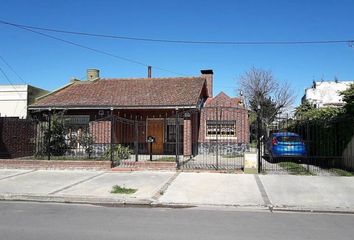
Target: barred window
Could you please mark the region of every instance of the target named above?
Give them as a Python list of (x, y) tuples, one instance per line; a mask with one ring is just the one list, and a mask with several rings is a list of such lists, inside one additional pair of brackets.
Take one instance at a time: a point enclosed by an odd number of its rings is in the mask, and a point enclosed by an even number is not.
[(215, 136), (222, 137), (236, 137), (236, 121), (222, 120), (207, 120), (206, 123), (206, 136), (209, 137), (217, 137)]

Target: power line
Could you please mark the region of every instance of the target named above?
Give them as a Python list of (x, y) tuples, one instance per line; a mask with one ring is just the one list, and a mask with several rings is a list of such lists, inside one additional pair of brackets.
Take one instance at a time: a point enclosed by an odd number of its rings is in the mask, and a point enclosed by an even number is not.
[(29, 85), (14, 69), (0, 54), (0, 58), (7, 66), (22, 82), (28, 85)]
[[(51, 35), (37, 31), (34, 30), (20, 25), (12, 24), (7, 24), (33, 33), (35, 33), (39, 35), (59, 41), (75, 46), (92, 51), (98, 53), (112, 57), (118, 59), (132, 63), (139, 65), (145, 66), (146, 67), (150, 66), (156, 69), (167, 72), (179, 75), (186, 75), (184, 74), (178, 73), (167, 69), (156, 66), (153, 66), (139, 61), (124, 57), (119, 56), (115, 54), (95, 48), (90, 47), (80, 44), (64, 39)], [(4, 22), (0, 20), (0, 23)]]
[(96, 37), (116, 39), (127, 40), (139, 41), (152, 42), (166, 43), (185, 44), (195, 44), (226, 45), (289, 45), (312, 44), (338, 44), (340, 43), (353, 44), (354, 39), (336, 40), (323, 40), (301, 41), (199, 41), (187, 40), (165, 39), (154, 38), (138, 37), (134, 37), (119, 35), (112, 35), (93, 33), (74, 31), (65, 30), (50, 28), (46, 28), (34, 26), (18, 24), (0, 20), (0, 23), (17, 27), (47, 31), (59, 33), (87, 36)]
[[(12, 87), (17, 94), (18, 94), (19, 98), (19, 99), (23, 99), (20, 93), (21, 92), (23, 91), (20, 91), (17, 89), (16, 88), (13, 83), (12, 83), (10, 79), (5, 72), (1, 67), (0, 65), (0, 71), (8, 82), (9, 82)], [(16, 105), (15, 106), (13, 116), (16, 113), (18, 105), (18, 101), (16, 101)]]

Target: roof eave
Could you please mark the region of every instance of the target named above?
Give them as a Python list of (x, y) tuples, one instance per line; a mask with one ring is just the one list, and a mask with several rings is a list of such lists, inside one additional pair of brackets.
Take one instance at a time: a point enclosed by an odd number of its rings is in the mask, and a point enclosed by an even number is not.
[(113, 110), (122, 109), (182, 109), (197, 108), (197, 104), (195, 105), (162, 105), (138, 106), (112, 106), (108, 105), (102, 106), (29, 106), (28, 109), (31, 110), (82, 110), (92, 110), (111, 109), (115, 109)]

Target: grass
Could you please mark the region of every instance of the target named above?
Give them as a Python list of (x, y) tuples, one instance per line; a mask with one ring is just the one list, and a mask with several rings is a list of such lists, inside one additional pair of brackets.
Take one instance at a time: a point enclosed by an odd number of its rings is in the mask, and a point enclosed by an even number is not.
[(337, 175), (338, 176), (354, 176), (354, 172), (351, 172), (344, 170), (336, 168), (332, 168), (328, 170), (330, 171)]
[(116, 194), (134, 194), (137, 190), (138, 189), (128, 188), (122, 187), (118, 185), (114, 185), (112, 188), (111, 193)]
[(222, 155), (223, 158), (235, 158), (242, 157), (245, 155), (241, 154), (229, 154), (227, 155)]
[(162, 157), (155, 159), (157, 160), (152, 160), (155, 161), (170, 162), (175, 162), (176, 160), (177, 159), (173, 156), (169, 156), (171, 157)]
[(314, 175), (314, 174), (306, 169), (306, 168), (299, 164), (292, 162), (280, 162), (278, 165), (282, 168), (287, 171), (291, 174), (298, 175)]

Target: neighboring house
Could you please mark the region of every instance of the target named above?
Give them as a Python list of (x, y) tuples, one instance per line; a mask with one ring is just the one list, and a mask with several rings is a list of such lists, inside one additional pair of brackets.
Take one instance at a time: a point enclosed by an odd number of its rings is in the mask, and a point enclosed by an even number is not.
[(346, 90), (349, 86), (349, 85), (354, 83), (354, 81), (341, 81), (335, 80), (337, 81), (323, 81), (315, 82), (314, 80), (312, 87), (306, 89), (305, 94), (302, 98), (302, 101), (307, 101), (317, 108), (328, 107), (341, 107), (345, 104), (342, 100), (342, 96), (340, 96), (339, 92)]
[(35, 98), (39, 97), (50, 92), (30, 85), (0, 85), (0, 117), (10, 117), (27, 118), (28, 111), (27, 107), (34, 102)]
[(236, 153), (244, 151), (249, 141), (249, 132), (248, 113), (244, 106), (243, 100), (240, 98), (231, 98), (223, 92), (220, 92), (217, 96), (208, 98), (205, 103), (201, 111), (199, 138), (198, 140), (199, 144), (199, 151), (202, 152), (208, 151), (215, 144), (216, 140), (219, 147), (219, 150), (228, 153)]
[[(213, 98), (213, 70), (202, 70), (200, 76), (188, 77), (151, 78), (151, 71), (148, 78), (126, 79), (100, 79), (98, 70), (89, 68), (86, 81), (73, 80), (67, 85), (45, 96), (39, 98), (30, 108), (34, 116), (41, 114), (56, 111), (64, 111), (67, 118), (71, 118), (70, 122), (77, 125), (88, 125), (91, 133), (96, 143), (121, 143), (129, 146), (133, 149), (139, 146), (139, 153), (147, 153), (149, 148), (146, 142), (149, 135), (155, 138), (154, 146), (152, 150), (154, 154), (176, 154), (176, 141), (180, 142), (178, 151), (185, 156), (195, 155), (202, 146), (201, 142), (210, 142), (215, 137), (211, 131), (211, 125), (217, 123), (214, 127), (219, 128), (225, 138), (231, 139), (233, 143), (237, 143), (243, 146), (249, 142), (247, 112), (239, 98), (229, 98), (224, 92)], [(115, 117), (115, 122), (108, 120), (111, 115)], [(105, 134), (96, 129), (106, 129)], [(219, 117), (215, 117), (217, 111), (221, 112)], [(218, 110), (215, 107), (218, 103), (221, 108)], [(76, 132), (83, 131), (80, 126)]]

